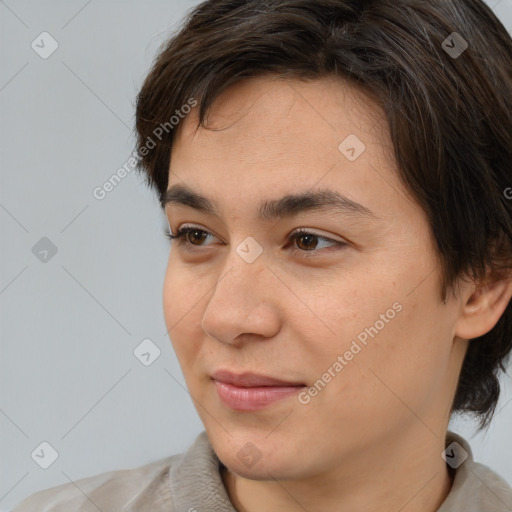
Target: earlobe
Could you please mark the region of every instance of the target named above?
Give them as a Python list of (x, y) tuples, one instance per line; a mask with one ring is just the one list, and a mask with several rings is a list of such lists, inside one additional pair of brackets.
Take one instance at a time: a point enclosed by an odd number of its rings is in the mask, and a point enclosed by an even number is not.
[(497, 323), (509, 304), (512, 296), (512, 275), (507, 278), (487, 283), (476, 287), (473, 284), (473, 291), (466, 296), (462, 305), (462, 310), (456, 326), (455, 334), (459, 337), (467, 340), (479, 337), (491, 331)]

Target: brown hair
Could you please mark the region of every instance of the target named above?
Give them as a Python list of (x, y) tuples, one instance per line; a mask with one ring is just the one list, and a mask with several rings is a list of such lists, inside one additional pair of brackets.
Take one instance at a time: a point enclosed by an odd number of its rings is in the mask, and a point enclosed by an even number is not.
[[(440, 298), (444, 299), (459, 277), (504, 278), (512, 268), (512, 189), (512, 111), (512, 39), (493, 12), (480, 0), (206, 0), (190, 12), (182, 29), (167, 42), (155, 61), (137, 98), (136, 121), (139, 168), (162, 197), (167, 187), (171, 148), (176, 129), (169, 120), (194, 98), (199, 100), (199, 125), (204, 126), (208, 109), (223, 90), (241, 79), (266, 74), (309, 81), (333, 74), (349, 80), (373, 96), (385, 110), (402, 182), (427, 214), (441, 265)], [(489, 333), (470, 342), (451, 410), (479, 415), (481, 428), (487, 426), (494, 412), (500, 393), (498, 375), (512, 349), (512, 304)], [(464, 41), (469, 47), (459, 55), (448, 50), (464, 50)]]

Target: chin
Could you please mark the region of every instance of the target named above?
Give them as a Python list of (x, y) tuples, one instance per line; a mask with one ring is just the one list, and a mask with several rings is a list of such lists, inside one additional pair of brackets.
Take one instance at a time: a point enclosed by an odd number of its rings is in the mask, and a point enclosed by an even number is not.
[(296, 472), (297, 464), (297, 460), (289, 466), (294, 466), (296, 470), (294, 470), (286, 464), (276, 461), (272, 463), (265, 463), (261, 460), (251, 468), (242, 463), (233, 454), (229, 454), (225, 457), (219, 457), (223, 463), (230, 471), (243, 478), (257, 481), (290, 480), (296, 479), (298, 476)]
[(217, 455), (224, 465), (232, 472), (244, 478), (254, 480), (272, 480), (276, 479), (283, 480), (299, 478), (301, 476), (298, 472), (300, 467), (302, 472), (304, 468), (302, 459), (299, 466), (297, 458), (297, 450), (286, 446), (281, 442), (276, 444), (264, 439), (260, 442), (250, 440), (251, 436), (232, 437), (226, 436), (222, 439), (208, 436)]

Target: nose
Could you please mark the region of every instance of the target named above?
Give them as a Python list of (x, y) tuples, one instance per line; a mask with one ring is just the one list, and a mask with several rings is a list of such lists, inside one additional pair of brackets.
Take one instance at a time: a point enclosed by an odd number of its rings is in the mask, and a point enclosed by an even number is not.
[(252, 263), (248, 263), (243, 260), (235, 253), (229, 264), (224, 267), (228, 269), (219, 279), (208, 302), (202, 318), (202, 329), (209, 336), (223, 343), (239, 346), (248, 341), (273, 337), (279, 332), (281, 323), (279, 312), (276, 302), (277, 298), (275, 290), (276, 284), (276, 278), (268, 268), (262, 258)]

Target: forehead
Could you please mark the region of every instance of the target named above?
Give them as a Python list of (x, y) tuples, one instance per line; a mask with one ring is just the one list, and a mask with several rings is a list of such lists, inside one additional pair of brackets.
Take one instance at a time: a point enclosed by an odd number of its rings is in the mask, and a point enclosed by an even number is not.
[(266, 150), (271, 149), (271, 142), (280, 142), (284, 150), (293, 147), (293, 141), (296, 140), (296, 147), (301, 147), (301, 143), (305, 138), (310, 142), (307, 149), (311, 151), (313, 145), (318, 142), (322, 147), (337, 141), (343, 134), (368, 132), (379, 123), (385, 126), (385, 117), (383, 109), (363, 91), (341, 78), (332, 76), (314, 80), (295, 80), (269, 76), (260, 76), (243, 80), (232, 85), (216, 98), (208, 114), (207, 129), (200, 128), (196, 134), (197, 116), (197, 107), (181, 125), (174, 144), (179, 146), (199, 137), (202, 144), (210, 145), (217, 147), (231, 143), (235, 135), (240, 139), (253, 140), (252, 148), (256, 149), (258, 141), (265, 140), (267, 144)]
[(273, 77), (256, 77), (234, 84), (217, 97), (207, 117), (207, 128), (197, 128), (197, 107), (182, 123), (174, 141), (170, 164), (169, 187), (181, 182), (200, 193), (220, 201), (219, 192), (243, 202), (263, 197), (280, 196), (318, 187), (334, 189), (363, 204), (388, 203), (398, 194), (406, 194), (398, 180), (392, 146), (384, 112), (369, 96), (344, 80), (334, 77), (305, 81), (280, 79)]

